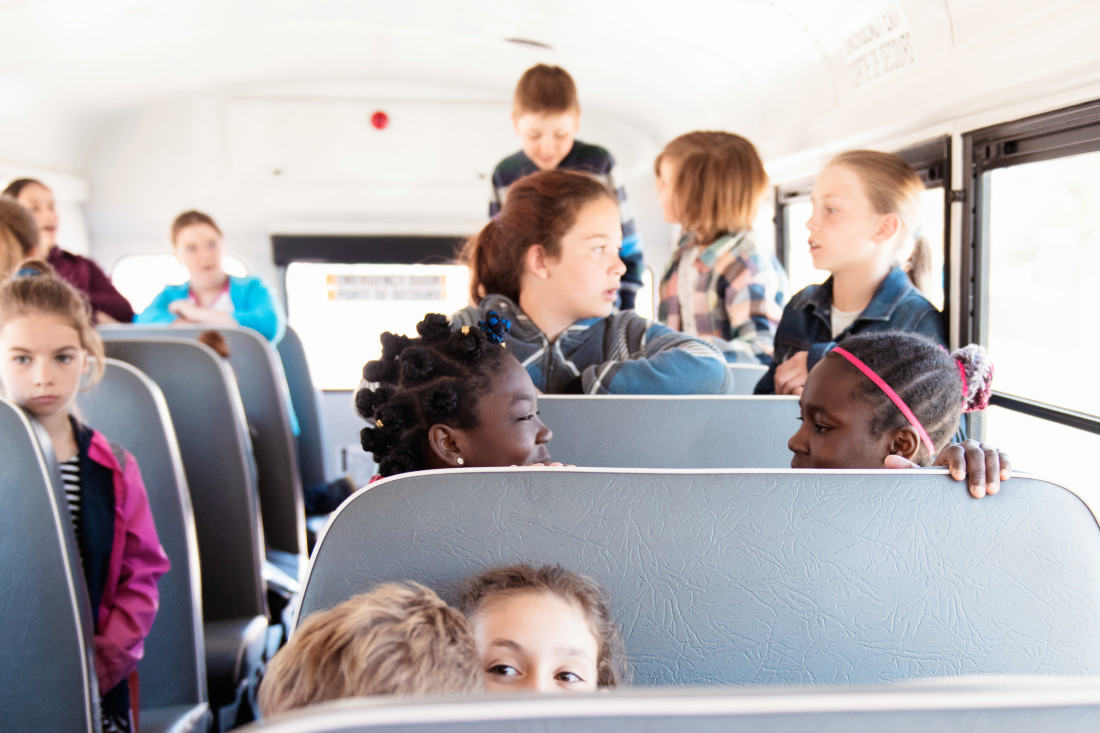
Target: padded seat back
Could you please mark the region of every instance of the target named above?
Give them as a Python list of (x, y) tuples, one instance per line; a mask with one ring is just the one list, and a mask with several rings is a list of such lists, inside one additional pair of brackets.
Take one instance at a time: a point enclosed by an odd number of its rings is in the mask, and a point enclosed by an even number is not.
[(753, 394), (755, 386), (767, 371), (767, 366), (759, 364), (748, 364), (734, 363), (728, 365), (734, 382), (732, 394), (746, 396)]
[(956, 685), (948, 681), (923, 686), (887, 685), (865, 689), (770, 689), (618, 690), (596, 695), (503, 695), (432, 700), (360, 699), (334, 702), (281, 716), (249, 730), (267, 733), (354, 733), (358, 732), (429, 733), (546, 733), (562, 731), (573, 733), (657, 733), (751, 731), (758, 733), (924, 733), (928, 731), (996, 731), (1000, 733), (1031, 733), (1035, 731), (1092, 731), (1100, 724), (1100, 684), (1095, 680), (1070, 679), (1052, 684), (1033, 678), (1013, 678), (1003, 681)]
[(582, 467), (647, 468), (785, 468), (790, 466), (791, 454), (786, 444), (798, 427), (799, 408), (795, 397), (695, 396), (583, 396), (547, 395), (538, 399), (541, 419), (555, 432), (549, 447), (553, 460)]
[(317, 485), (327, 482), (324, 459), (325, 441), (318, 391), (313, 382), (302, 341), (296, 332), (288, 325), (284, 337), (276, 347), (281, 360), (292, 403), (299, 423), (300, 433), (298, 437), (298, 458), (300, 474), (304, 483), (308, 485)]
[(1013, 477), (996, 496), (974, 500), (942, 471), (616, 471), (592, 469), (459, 469), (413, 473), (380, 481), (361, 490), (334, 515), (313, 556), (301, 607), (302, 618), (382, 582), (409, 579), (432, 587), (451, 599), (458, 582), (488, 567), (519, 562), (558, 563), (594, 577), (608, 592), (639, 685), (865, 684), (919, 677), (979, 674), (1100, 674), (1100, 527), (1087, 506), (1069, 490), (1038, 479)]
[(252, 451), (256, 463), (257, 481), (265, 540), (271, 548), (296, 555), (306, 556), (303, 494), (297, 461), (297, 453), (288, 410), (290, 399), (281, 361), (273, 346), (254, 330), (238, 327), (142, 327), (101, 328), (105, 340), (142, 338), (149, 339), (197, 340), (201, 333), (214, 329), (224, 337), (230, 352), (229, 361), (247, 421), (256, 431), (251, 441)]
[(67, 505), (55, 495), (62, 482), (48, 436), (15, 405), (0, 398), (0, 577), (4, 577), (4, 591), (0, 596), (0, 626), (3, 630), (4, 661), (0, 668), (0, 709), (5, 730), (99, 731), (98, 693), (89, 641), (93, 635), (89, 604)]
[(220, 356), (198, 341), (149, 339), (133, 334), (126, 340), (117, 332), (104, 341), (108, 356), (131, 364), (149, 376), (163, 392), (177, 438), (193, 506), (200, 559), (204, 621), (209, 621), (267, 616), (264, 582), (261, 573), (264, 544), (243, 409), (231, 371)]
[(141, 703), (144, 709), (207, 702), (198, 547), (191, 501), (176, 436), (163, 394), (153, 381), (129, 364), (108, 358), (102, 380), (92, 389), (78, 395), (79, 406), (88, 423), (132, 452), (141, 470), (160, 542), (171, 562), (171, 568), (158, 582), (160, 605), (154, 624), (145, 641), (145, 654), (139, 665)]

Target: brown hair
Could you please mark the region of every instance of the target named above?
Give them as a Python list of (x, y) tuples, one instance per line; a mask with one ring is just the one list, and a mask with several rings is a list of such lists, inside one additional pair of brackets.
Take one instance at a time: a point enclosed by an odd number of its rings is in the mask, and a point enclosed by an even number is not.
[(490, 598), (529, 592), (549, 593), (578, 607), (587, 619), (598, 644), (597, 687), (614, 687), (629, 682), (629, 671), (624, 647), (619, 629), (612, 617), (606, 595), (597, 582), (586, 576), (564, 569), (558, 565), (549, 565), (535, 568), (522, 564), (491, 569), (465, 581), (457, 606), (471, 619)]
[(669, 142), (655, 160), (655, 172), (659, 175), (661, 162), (665, 160), (674, 161), (679, 168), (672, 184), (672, 195), (677, 207), (680, 223), (686, 232), (691, 232), (699, 243), (708, 244), (724, 234), (750, 229), (768, 186), (768, 178), (762, 161), (752, 143), (739, 135), (718, 131), (697, 131), (684, 134)]
[(182, 213), (173, 221), (171, 228), (171, 240), (174, 246), (181, 230), (189, 226), (200, 224), (206, 224), (215, 230), (219, 236), (224, 236), (222, 232), (213, 219), (208, 215), (202, 212), (195, 210), (190, 210)]
[(27, 187), (31, 185), (37, 185), (48, 190), (50, 188), (38, 180), (31, 178), (22, 178), (11, 181), (0, 194), (6, 196), (17, 199), (22, 191)]
[(0, 195), (0, 278), (6, 278), (15, 270), (15, 266), (33, 252), (39, 241), (38, 229), (33, 215), (13, 198), (6, 195)]
[(908, 163), (897, 155), (871, 150), (857, 150), (843, 153), (833, 158), (828, 165), (837, 165), (847, 168), (859, 177), (864, 192), (876, 213), (883, 215), (892, 213), (898, 215), (903, 235), (898, 241), (903, 244), (910, 235), (915, 238), (913, 250), (904, 266), (913, 285), (921, 291), (929, 284), (931, 277), (931, 245), (920, 232), (921, 193), (926, 188), (917, 174)]
[(483, 689), (484, 681), (473, 636), (463, 615), (446, 605), (433, 591), (417, 583), (381, 585), (369, 593), (360, 594), (332, 608), (309, 616), (269, 664), (266, 676), (259, 689), (258, 704), (264, 717), (324, 701), (364, 695), (416, 695), (464, 693)]
[(602, 197), (617, 203), (617, 198), (599, 181), (585, 174), (561, 170), (549, 170), (534, 173), (523, 178), (510, 188), (504, 205), (499, 215), (468, 241), (461, 252), (460, 260), (469, 264), (471, 273), (470, 292), (475, 303), (488, 294), (501, 294), (518, 303), (520, 283), (527, 251), (534, 244), (542, 245), (549, 257), (559, 256), (561, 239), (574, 226), (579, 210), (587, 204)]
[(84, 389), (90, 388), (101, 378), (104, 368), (104, 348), (100, 337), (92, 325), (88, 305), (82, 294), (66, 282), (57, 277), (55, 271), (48, 263), (38, 260), (26, 260), (19, 265), (18, 272), (0, 288), (0, 329), (17, 317), (36, 314), (54, 315), (63, 319), (78, 332), (82, 348), (93, 358), (93, 375)]
[(526, 70), (517, 84), (514, 95), (513, 113), (517, 116), (527, 113), (541, 114), (546, 113), (571, 113), (579, 114), (580, 110), (575, 83), (570, 75), (562, 67), (539, 64)]

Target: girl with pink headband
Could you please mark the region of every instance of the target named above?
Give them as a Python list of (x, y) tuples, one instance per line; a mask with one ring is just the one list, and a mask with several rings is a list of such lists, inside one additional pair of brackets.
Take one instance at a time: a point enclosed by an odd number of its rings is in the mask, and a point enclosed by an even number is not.
[[(939, 465), (950, 465), (955, 473), (960, 451), (982, 450), (974, 440), (962, 445), (947, 443), (958, 428), (961, 413), (984, 409), (990, 398), (993, 366), (984, 348), (973, 344), (949, 353), (927, 337), (899, 331), (854, 334), (844, 340), (810, 371), (800, 399), (802, 425), (787, 443), (793, 453), (792, 468), (872, 468)], [(976, 496), (997, 491), (997, 482), (968, 470), (971, 492)], [(1000, 478), (1006, 478), (1009, 470), (1006, 456), (994, 450), (1000, 461)], [(989, 448), (983, 462), (990, 463)]]

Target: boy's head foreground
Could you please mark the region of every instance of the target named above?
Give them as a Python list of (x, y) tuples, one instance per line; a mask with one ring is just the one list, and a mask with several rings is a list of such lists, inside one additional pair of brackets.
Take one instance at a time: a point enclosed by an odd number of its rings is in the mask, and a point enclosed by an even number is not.
[(556, 168), (572, 149), (579, 122), (580, 111), (575, 84), (569, 74), (561, 67), (538, 64), (525, 72), (518, 82), (515, 90), (512, 118), (525, 155), (541, 170), (550, 170)]
[(627, 681), (626, 657), (618, 627), (614, 621), (604, 592), (594, 580), (555, 565), (534, 568), (525, 564), (491, 569), (466, 581), (457, 606), (470, 618), (488, 691), (590, 691), (602, 687), (613, 687)]
[(856, 334), (845, 339), (811, 370), (799, 401), (802, 425), (789, 441), (792, 468), (882, 468), (886, 455), (898, 455), (921, 465), (928, 465), (957, 429), (962, 412), (984, 409), (990, 397), (993, 367), (986, 352), (980, 346), (969, 345), (950, 354), (926, 337), (898, 331)]
[(356, 410), (368, 424), (360, 433), (363, 450), (373, 453), (383, 477), (426, 468), (510, 466), (547, 462), (552, 433), (537, 416), (537, 393), (524, 367), (499, 343), (507, 326), (491, 313), (482, 328), (469, 327), (453, 331), (446, 315), (429, 313), (417, 326), (418, 339), (386, 333), (382, 334), (383, 356), (364, 365), (363, 376), (366, 383), (356, 393)]
[(680, 136), (669, 142), (654, 161), (658, 195), (665, 222), (682, 224), (683, 231), (693, 233), (698, 244), (708, 244), (724, 234), (750, 229), (768, 189), (768, 178), (762, 161), (752, 142), (736, 134), (718, 131), (695, 131)]
[(328, 610), (308, 616), (284, 648), (272, 659), (257, 698), (262, 716), (268, 716), (328, 700), (367, 695), (424, 695), (463, 693), (481, 690), (484, 686), (475, 644), (464, 616), (444, 603), (432, 590), (418, 584), (385, 584), (368, 593), (360, 594)]

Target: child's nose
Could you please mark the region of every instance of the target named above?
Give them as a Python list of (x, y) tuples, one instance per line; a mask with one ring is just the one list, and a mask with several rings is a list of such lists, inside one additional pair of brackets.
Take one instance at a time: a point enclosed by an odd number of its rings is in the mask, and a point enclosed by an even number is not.
[(621, 277), (625, 273), (627, 269), (625, 264), (617, 251), (612, 253), (612, 262), (609, 263), (609, 271), (614, 274), (616, 274)]
[(806, 428), (806, 422), (803, 421), (798, 429), (791, 437), (788, 442), (788, 448), (792, 453), (803, 454), (807, 452), (807, 445), (805, 440), (804, 431)]
[(553, 434), (550, 428), (539, 420), (540, 427), (536, 435), (535, 441), (537, 445), (548, 443), (552, 439)]

